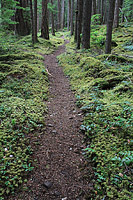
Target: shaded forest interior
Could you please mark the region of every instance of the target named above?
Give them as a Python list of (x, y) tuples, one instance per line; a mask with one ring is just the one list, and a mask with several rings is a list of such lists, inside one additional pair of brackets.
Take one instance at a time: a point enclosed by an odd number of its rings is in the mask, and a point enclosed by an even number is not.
[[(37, 162), (34, 158), (34, 154), (41, 142), (39, 138), (45, 133), (45, 118), (48, 113), (47, 103), (50, 98), (49, 90), (50, 86), (50, 78), (51, 74), (44, 62), (44, 56), (49, 55), (53, 55), (61, 45), (65, 45), (65, 53), (57, 56), (58, 63), (63, 69), (65, 75), (70, 81), (71, 89), (75, 96), (76, 100), (76, 105), (80, 110), (83, 116), (83, 120), (79, 130), (83, 134), (84, 138), (83, 142), (85, 146), (82, 150), (82, 156), (85, 161), (82, 167), (88, 172), (83, 178), (90, 180), (93, 187), (84, 195), (84, 199), (94, 199), (98, 200), (119, 199), (127, 200), (132, 199), (132, 164), (133, 158), (132, 153), (132, 124), (133, 114), (132, 110), (133, 102), (132, 93), (133, 89), (132, 82), (133, 54), (133, 0), (39, 0), (0, 0), (0, 200), (5, 200), (13, 198), (19, 190), (28, 192), (27, 184), (29, 180), (30, 174), (34, 173)], [(90, 172), (87, 166), (91, 166), (94, 170)]]

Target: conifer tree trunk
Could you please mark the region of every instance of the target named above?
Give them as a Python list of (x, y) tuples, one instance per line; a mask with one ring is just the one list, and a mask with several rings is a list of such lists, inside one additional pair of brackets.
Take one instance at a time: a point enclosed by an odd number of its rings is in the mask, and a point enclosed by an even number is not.
[(41, 32), (41, 37), (45, 39), (49, 40), (49, 34), (48, 21), (48, 17), (47, 4), (47, 0), (42, 0), (42, 17)]
[[(55, 29), (54, 18), (54, 14), (52, 10), (51, 14), (51, 18), (52, 26), (52, 35), (55, 36)], [(53, 5), (53, 0), (51, 0), (51, 4)]]
[(118, 28), (119, 24), (119, 10), (120, 4), (120, 0), (116, 0), (115, 5), (114, 19), (114, 23), (113, 26), (114, 28)]
[[(16, 9), (15, 18), (16, 23), (17, 21), (16, 28), (16, 32), (19, 36), (20, 35), (24, 36), (30, 34), (31, 29), (30, 20), (28, 21), (29, 20), (25, 20), (24, 16), (23, 9), (18, 9), (20, 8)], [(23, 8), (25, 8), (29, 6), (28, 3), (28, 1), (17, 0), (17, 1), (19, 4), (17, 5)], [(25, 15), (26, 13), (28, 17), (28, 13), (25, 12)]]
[(58, 0), (58, 31), (61, 27), (61, 0)]
[(92, 4), (92, 0), (84, 0), (83, 11), (83, 27), (82, 42), (82, 47), (86, 49), (90, 48), (90, 30), (91, 18)]
[(69, 32), (70, 27), (70, 23), (71, 15), (71, 0), (68, 0), (68, 7), (67, 20), (67, 29)]
[(61, 18), (61, 29), (65, 28), (64, 27), (64, 16), (65, 6), (65, 2), (66, 1), (62, 0), (62, 5)]
[(114, 17), (115, 2), (115, 0), (109, 0), (109, 8), (108, 17), (107, 26), (106, 41), (105, 53), (107, 54), (111, 53), (111, 48), (112, 34), (113, 21)]
[(82, 31), (82, 20), (83, 6), (83, 0), (78, 0), (78, 12), (77, 27), (77, 49), (80, 49), (81, 37), (80, 35)]
[(92, 14), (95, 15), (96, 13), (96, 0), (93, 0), (92, 3)]
[(30, 8), (31, 16), (31, 20), (32, 34), (32, 42), (34, 46), (35, 40), (35, 36), (34, 23), (33, 10), (32, 4), (32, 0), (30, 0)]
[(37, 36), (37, 0), (34, 0), (34, 31), (35, 43), (38, 41)]
[(71, 37), (73, 35), (74, 29), (73, 17), (74, 15), (74, 0), (71, 0)]
[(75, 17), (75, 30), (74, 37), (74, 41), (77, 42), (77, 25), (78, 11), (78, 0), (76, 0), (76, 4)]

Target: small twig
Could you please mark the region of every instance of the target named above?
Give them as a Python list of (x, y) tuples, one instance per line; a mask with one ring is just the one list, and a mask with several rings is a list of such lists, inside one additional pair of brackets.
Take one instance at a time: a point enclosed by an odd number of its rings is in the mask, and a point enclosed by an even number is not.
[(49, 72), (47, 68), (46, 69), (46, 70), (48, 74), (48, 75), (52, 76)]

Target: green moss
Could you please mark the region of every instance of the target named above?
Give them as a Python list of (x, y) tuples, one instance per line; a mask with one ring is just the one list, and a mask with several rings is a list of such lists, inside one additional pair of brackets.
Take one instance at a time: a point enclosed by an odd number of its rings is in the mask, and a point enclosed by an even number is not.
[[(72, 49), (72, 40), (71, 43), (67, 45), (67, 50), (68, 52), (58, 57), (60, 63), (64, 69), (64, 71), (70, 78), (71, 86), (73, 90), (75, 90), (77, 100), (77, 104), (81, 109), (84, 114), (84, 121), (81, 127), (81, 131), (85, 134), (88, 147), (84, 150), (85, 157), (93, 162), (95, 167), (95, 190), (97, 195), (94, 194), (94, 199), (101, 199), (105, 198), (112, 199), (131, 199), (132, 194), (131, 191), (131, 165), (133, 157), (132, 156), (132, 141), (131, 137), (132, 133), (132, 107), (133, 103), (132, 96), (132, 59), (123, 55), (112, 54), (108, 55), (105, 54), (99, 55), (92, 54), (92, 51), (82, 51), (82, 50), (74, 52), (74, 48), (70, 54), (70, 49)], [(121, 38), (121, 44), (113, 38), (115, 42), (118, 43), (118, 48), (123, 45), (124, 38)], [(117, 30), (113, 35), (118, 34)]]

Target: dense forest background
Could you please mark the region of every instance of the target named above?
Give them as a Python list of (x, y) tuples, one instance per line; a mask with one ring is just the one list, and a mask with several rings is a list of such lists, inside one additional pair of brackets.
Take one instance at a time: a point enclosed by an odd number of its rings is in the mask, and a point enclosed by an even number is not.
[[(76, 99), (76, 105), (80, 108), (84, 118), (83, 122), (80, 128), (85, 137), (84, 142), (86, 147), (83, 151), (87, 173), (86, 177), (91, 181), (93, 186), (86, 196), (86, 199), (109, 200), (120, 199), (127, 200), (132, 199), (132, 143), (132, 108), (133, 102), (132, 95), (133, 85), (132, 87), (133, 49), (133, 0), (24, 0), (0, 0), (0, 119), (0, 200), (7, 199), (12, 199), (11, 195), (15, 195), (16, 189), (25, 190), (25, 185), (28, 181), (28, 176), (37, 164), (32, 158), (33, 154), (38, 148), (40, 135), (45, 131), (45, 126), (44, 116), (48, 112), (46, 103), (49, 98), (49, 72), (46, 66), (44, 66), (44, 55), (49, 55), (55, 51), (66, 41), (66, 52), (58, 56), (58, 62), (63, 68), (65, 75), (69, 78), (72, 90), (74, 91)], [(87, 167), (91, 164), (93, 168), (93, 174)]]

